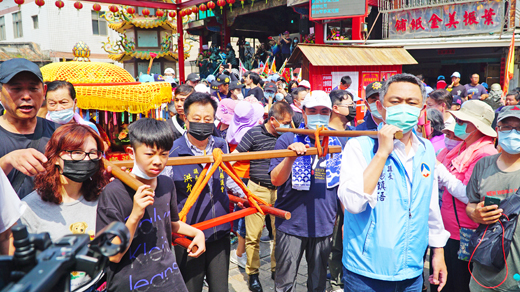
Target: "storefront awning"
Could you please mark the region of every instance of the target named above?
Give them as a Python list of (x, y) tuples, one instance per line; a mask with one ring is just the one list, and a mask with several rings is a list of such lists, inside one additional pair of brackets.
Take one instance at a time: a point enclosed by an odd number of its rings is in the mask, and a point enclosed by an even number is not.
[(374, 47), (323, 45), (307, 44), (299, 44), (295, 49), (287, 62), (293, 67), (297, 67), (300, 64), (304, 57), (309, 60), (310, 64), (317, 66), (367, 66), (390, 65), (412, 65), (418, 63), (403, 47)]

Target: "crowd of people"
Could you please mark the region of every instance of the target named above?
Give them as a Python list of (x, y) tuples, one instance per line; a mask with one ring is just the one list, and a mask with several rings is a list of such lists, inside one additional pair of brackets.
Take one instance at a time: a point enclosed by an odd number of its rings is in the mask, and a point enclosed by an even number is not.
[[(13, 254), (11, 227), (24, 223), (30, 233), (48, 232), (53, 241), (67, 234), (94, 234), (114, 221), (124, 222), (130, 233), (130, 244), (126, 250), (110, 258), (106, 273), (106, 291), (181, 291), (200, 292), (206, 284), (210, 291), (227, 291), (230, 260), (245, 268), (249, 290), (256, 292), (264, 290), (260, 281), (260, 239), (265, 225), (269, 229), (272, 242), (271, 275), (277, 291), (294, 291), (301, 260), (304, 254), (307, 262), (307, 291), (325, 291), (328, 277), (332, 291), (422, 291), (430, 283), (432, 291), (518, 291), (516, 274), (520, 274), (519, 237), (514, 223), (507, 233), (510, 246), (495, 239), (493, 264), (470, 258), (489, 258), (490, 251), (478, 247), (471, 253), (471, 238), (501, 235), (501, 221), (516, 222), (519, 213), (509, 212), (520, 176), (520, 124), (519, 89), (508, 92), (504, 103), (494, 83), (489, 92), (481, 85), (477, 74), (472, 75), (470, 84), (461, 86), (458, 71), (452, 74), (452, 83), (443, 85), (440, 78), (435, 90), (424, 83), (421, 76), (399, 74), (367, 85), (363, 100), (350, 90), (351, 78), (345, 75), (331, 93), (312, 89), (309, 81), (285, 80), (276, 74), (263, 79), (251, 70), (241, 77), (226, 68), (213, 80), (202, 80), (198, 74), (190, 74), (186, 83), (176, 87), (168, 107), (171, 118), (165, 121), (148, 118), (139, 119), (128, 126), (130, 144), (127, 150), (134, 163), (129, 174), (144, 184), (135, 191), (118, 179), (113, 179), (102, 160), (107, 147), (94, 123), (84, 120), (76, 113), (75, 88), (66, 81), (44, 82), (38, 65), (24, 59), (13, 59), (0, 64), (0, 100), (4, 110), (0, 118), (0, 254)], [(218, 148), (225, 154), (289, 149), (299, 156), (234, 162), (233, 169), (254, 195), (277, 208), (291, 212), (291, 219), (286, 220), (258, 213), (202, 231), (190, 226), (233, 212), (228, 195), (245, 197), (243, 190), (220, 167), (209, 178), (195, 204), (187, 211), (188, 198), (206, 164), (166, 166), (169, 157), (190, 157), (208, 155)], [(377, 137), (320, 137), (281, 132), (280, 128), (319, 129), (322, 125), (330, 130), (377, 130)], [(341, 154), (305, 155), (309, 148), (319, 143), (342, 147)], [(193, 241), (187, 249), (172, 245), (172, 233), (183, 234)], [(92, 279), (79, 270), (71, 278), (71, 287), (79, 287)], [(425, 257), (430, 256), (430, 278), (423, 279)], [(356, 121), (356, 106), (368, 108), (363, 120)], [(238, 238), (237, 250), (230, 250), (233, 236)], [(46, 112), (40, 112), (44, 103)]]
[(225, 47), (219, 48), (217, 44), (212, 44), (211, 47), (204, 45), (196, 60), (196, 64), (199, 68), (200, 76), (204, 79), (211, 75), (215, 75), (221, 65), (225, 67), (229, 65), (238, 70), (241, 62), (243, 68), (248, 71), (262, 66), (267, 63), (271, 65), (275, 61), (276, 71), (281, 68), (285, 60), (288, 59), (293, 51), (299, 43), (299, 37), (290, 38), (290, 33), (286, 30), (277, 37), (269, 37), (254, 48), (250, 42), (246, 41), (244, 37), (239, 37), (236, 45), (238, 48), (238, 54), (229, 42)]

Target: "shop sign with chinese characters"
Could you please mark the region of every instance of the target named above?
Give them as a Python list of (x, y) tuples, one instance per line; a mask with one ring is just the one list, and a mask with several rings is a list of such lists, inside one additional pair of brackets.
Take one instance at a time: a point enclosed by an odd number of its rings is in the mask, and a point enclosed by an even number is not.
[(504, 13), (504, 1), (485, 1), (481, 2), (475, 2), (455, 4), (436, 7), (407, 10), (389, 13), (389, 38), (416, 38), (446, 36), (487, 33), (500, 31), (500, 27)]

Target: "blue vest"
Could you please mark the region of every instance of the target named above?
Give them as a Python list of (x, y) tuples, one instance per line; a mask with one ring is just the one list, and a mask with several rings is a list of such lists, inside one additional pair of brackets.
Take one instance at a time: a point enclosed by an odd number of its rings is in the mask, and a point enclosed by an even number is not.
[[(354, 273), (374, 279), (388, 281), (400, 281), (417, 277), (423, 273), (423, 259), (428, 243), (429, 229), (428, 225), (429, 209), (434, 177), (434, 168), (436, 163), (434, 150), (432, 144), (427, 140), (419, 138), (420, 143), (413, 159), (413, 172), (410, 176), (411, 183), (410, 187), (411, 192), (409, 197), (407, 187), (408, 182), (405, 167), (393, 151), (388, 158), (376, 187), (377, 203), (374, 209), (367, 204), (366, 210), (358, 214), (352, 214), (346, 211), (344, 218), (344, 251), (342, 261), (345, 268)], [(371, 161), (377, 151), (378, 141), (368, 137), (358, 137), (367, 164)]]

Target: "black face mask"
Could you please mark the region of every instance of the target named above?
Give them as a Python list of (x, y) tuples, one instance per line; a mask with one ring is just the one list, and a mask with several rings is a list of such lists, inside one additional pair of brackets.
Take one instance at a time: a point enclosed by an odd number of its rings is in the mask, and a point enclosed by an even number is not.
[(214, 123), (205, 123), (193, 122), (189, 122), (189, 126), (188, 133), (192, 136), (199, 141), (202, 141), (208, 138), (213, 133), (214, 129)]
[(62, 174), (66, 177), (75, 182), (84, 182), (95, 174), (99, 169), (99, 161), (87, 160), (76, 161), (70, 160), (63, 160), (64, 164)]
[(349, 122), (354, 120), (356, 116), (356, 107), (354, 106), (350, 106), (348, 107), (349, 111), (349, 115), (346, 116), (346, 117)]

